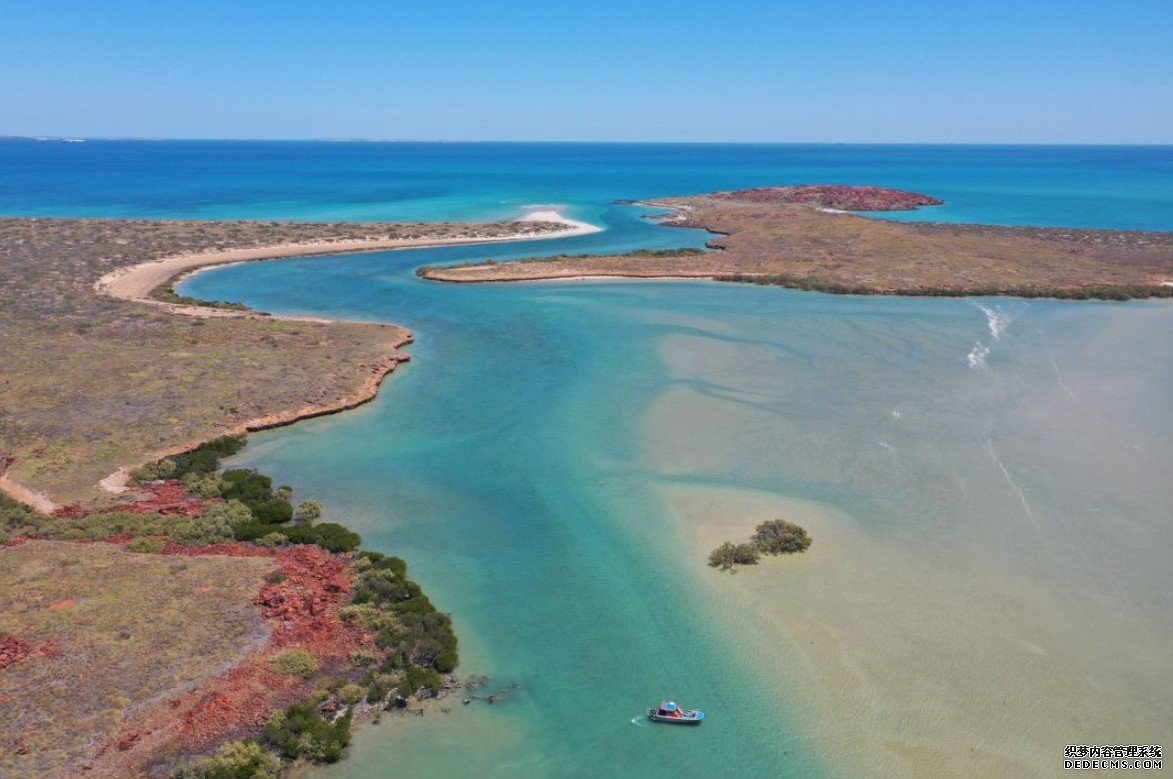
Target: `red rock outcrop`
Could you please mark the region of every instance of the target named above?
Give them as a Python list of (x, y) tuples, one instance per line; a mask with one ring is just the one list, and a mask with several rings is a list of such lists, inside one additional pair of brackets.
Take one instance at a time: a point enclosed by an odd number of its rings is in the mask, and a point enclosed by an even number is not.
[(798, 185), (796, 186), (764, 187), (717, 193), (716, 196), (736, 200), (766, 203), (801, 203), (848, 211), (879, 211), (914, 210), (920, 206), (939, 205), (945, 202), (937, 198), (917, 193), (872, 186), (822, 185)]
[(142, 487), (140, 491), (145, 492), (150, 496), (128, 504), (118, 505), (108, 510), (143, 514), (156, 513), (173, 516), (193, 517), (199, 515), (209, 503), (219, 502), (218, 499), (201, 499), (191, 495), (182, 483), (176, 480), (170, 480)]
[(32, 645), (27, 641), (15, 636), (0, 636), (0, 670), (27, 658), (32, 651)]
[(307, 681), (275, 672), (270, 661), (275, 654), (294, 648), (310, 652), (324, 662), (336, 662), (374, 641), (372, 637), (337, 615), (352, 591), (353, 573), (346, 559), (311, 545), (268, 549), (240, 543), (224, 543), (190, 548), (169, 542), (161, 553), (179, 556), (223, 555), (273, 558), (278, 567), (267, 575), (253, 602), (270, 624), (269, 638), (226, 672), (208, 679), (195, 689), (155, 704), (123, 724), (121, 731), (101, 747), (91, 768), (93, 776), (116, 776), (139, 772), (156, 760), (177, 750), (203, 750), (223, 741), (252, 733), (272, 712), (308, 695)]

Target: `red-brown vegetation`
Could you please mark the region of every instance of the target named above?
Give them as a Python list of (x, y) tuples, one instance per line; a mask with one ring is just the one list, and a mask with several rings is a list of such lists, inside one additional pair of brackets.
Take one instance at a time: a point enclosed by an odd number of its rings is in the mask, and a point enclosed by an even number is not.
[(27, 658), (32, 651), (32, 646), (28, 641), (15, 636), (0, 636), (0, 670)]
[(858, 211), (880, 211), (913, 210), (921, 206), (940, 205), (945, 201), (923, 194), (873, 186), (821, 185), (800, 185), (779, 187), (764, 187), (717, 193), (716, 197), (750, 202), (783, 204), (788, 203), (800, 203), (841, 210)]
[(175, 479), (144, 486), (139, 491), (147, 493), (149, 497), (142, 498), (131, 503), (114, 506), (108, 510), (144, 514), (160, 514), (172, 516), (194, 517), (200, 515), (209, 503), (220, 502), (216, 499), (209, 500), (198, 498), (190, 494), (183, 484)]
[(139, 771), (180, 751), (190, 754), (207, 750), (221, 742), (251, 734), (275, 710), (306, 697), (311, 688), (306, 680), (274, 671), (270, 660), (280, 651), (297, 648), (312, 653), (327, 667), (336, 666), (357, 650), (372, 642), (372, 637), (337, 615), (352, 591), (353, 573), (346, 560), (312, 545), (270, 550), (235, 542), (188, 548), (170, 542), (161, 553), (178, 556), (220, 555), (273, 558), (279, 566), (267, 576), (253, 601), (270, 625), (270, 638), (223, 674), (210, 679), (197, 688), (155, 704), (122, 725), (121, 729), (101, 747), (94, 768), (112, 774)]
[(52, 515), (56, 517), (70, 519), (77, 519), (86, 516), (87, 512), (81, 503), (75, 502), (60, 507), (53, 511)]

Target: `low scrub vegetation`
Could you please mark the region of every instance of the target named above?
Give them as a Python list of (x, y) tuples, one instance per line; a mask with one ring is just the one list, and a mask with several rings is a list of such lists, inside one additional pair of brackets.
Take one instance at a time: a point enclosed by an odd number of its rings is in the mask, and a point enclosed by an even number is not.
[(178, 294), (170, 284), (166, 284), (155, 289), (151, 295), (154, 299), (173, 304), (189, 306), (197, 306), (242, 311), (249, 310), (248, 306), (241, 303), (222, 301), (207, 301), (197, 298)]
[(318, 660), (312, 653), (302, 650), (289, 650), (275, 657), (273, 661), (273, 666), (279, 673), (308, 679), (318, 672), (319, 666)]
[(24, 505), (12, 499), (5, 494), (0, 492), (0, 544), (6, 543), (13, 537), (30, 533), (36, 532), (46, 518)]
[(82, 544), (32, 539), (22, 545), (0, 548), (0, 635), (18, 635), (34, 648), (30, 658), (0, 670), (0, 701), (4, 701), (0, 734), (0, 777), (76, 776), (92, 746), (114, 736), (122, 718), (141, 706), (214, 673), (236, 660), (263, 632), (263, 622), (252, 602), (262, 576), (273, 565), (269, 559), (219, 556), (181, 557), (130, 553), (111, 544)]
[[(200, 516), (189, 521), (187, 529), (183, 533), (163, 531), (158, 533), (178, 542), (194, 544), (231, 540), (256, 542), (264, 546), (274, 546), (282, 543), (315, 544), (335, 553), (352, 552), (361, 544), (361, 536), (336, 523), (316, 521), (322, 516), (322, 507), (316, 501), (304, 501), (295, 508), (292, 500), (293, 490), (287, 486), (274, 487), (271, 478), (251, 469), (219, 470), (221, 460), (240, 451), (246, 443), (245, 436), (223, 436), (185, 453), (168, 457), (137, 470), (132, 476), (140, 482), (162, 479), (179, 479), (196, 497), (221, 500), (209, 505)], [(146, 533), (128, 528), (120, 531), (140, 536)], [(114, 534), (108, 531), (102, 538)]]
[(376, 552), (362, 552), (353, 566), (359, 571), (351, 606), (344, 610), (343, 617), (358, 620), (364, 627), (377, 633), (376, 644), (388, 653), (387, 670), (417, 667), (447, 674), (458, 664), (457, 640), (449, 616), (438, 611), (416, 583), (408, 579), (406, 564), (399, 558), (386, 556)]
[(251, 739), (226, 743), (215, 755), (201, 759), (176, 771), (173, 775), (173, 779), (278, 779), (283, 773), (283, 764), (279, 758), (256, 742)]
[(725, 542), (709, 555), (709, 565), (724, 570), (729, 570), (738, 564), (744, 565), (757, 563), (760, 555), (758, 551), (752, 544), (746, 543), (735, 544), (731, 542)]
[(956, 286), (911, 286), (879, 290), (874, 284), (837, 281), (818, 276), (801, 276), (781, 274), (735, 274), (714, 275), (712, 279), (719, 281), (781, 287), (832, 294), (857, 295), (892, 294), (911, 297), (985, 297), (1008, 296), (1027, 298), (1048, 298), (1066, 300), (1089, 300), (1122, 301), (1137, 299), (1173, 297), (1173, 287), (1154, 285), (1129, 284), (1115, 285), (1090, 285), (1074, 287), (1059, 287), (1007, 285), (962, 287)]
[(759, 551), (765, 554), (781, 554), (801, 552), (806, 550), (811, 545), (811, 538), (805, 529), (798, 525), (781, 519), (776, 519), (764, 522), (757, 526), (754, 533), (751, 537), (751, 544)]
[(326, 720), (314, 705), (306, 704), (292, 704), (283, 712), (274, 713), (266, 723), (263, 733), (264, 742), (276, 749), (287, 761), (303, 758), (321, 762), (332, 763), (340, 759), (351, 738), (351, 724), (352, 714), (350, 710), (333, 720)]
[[(6, 536), (35, 534), (70, 540), (124, 539), (131, 558), (150, 558), (167, 549), (168, 541), (187, 547), (234, 541), (252, 542), (262, 547), (313, 544), (335, 553), (350, 553), (351, 574), (340, 577), (337, 582), (352, 581), (349, 602), (337, 613), (344, 621), (360, 625), (368, 643), (341, 663), (321, 659), (311, 647), (287, 649), (271, 659), (273, 671), (298, 679), (305, 690), (325, 684), (311, 699), (274, 712), (257, 741), (237, 741), (178, 770), (177, 778), (277, 776), (285, 759), (331, 762), (340, 758), (350, 738), (351, 720), (356, 707), (402, 705), (411, 697), (430, 697), (442, 693), (445, 677), (458, 663), (458, 646), (450, 617), (438, 611), (416, 583), (407, 578), (407, 566), (401, 559), (370, 551), (356, 552), (362, 538), (338, 523), (321, 522), (323, 507), (311, 499), (294, 505), (292, 488), (274, 485), (272, 479), (249, 468), (221, 469), (222, 459), (237, 453), (245, 444), (244, 436), (220, 437), (188, 452), (166, 458), (135, 471), (132, 486), (156, 496), (171, 495), (159, 503), (137, 501), (106, 512), (87, 513), (79, 505), (52, 517), (40, 515), (9, 499), (0, 496), (0, 531)], [(269, 588), (285, 584), (296, 572), (282, 570), (267, 572), (262, 579)], [(176, 570), (186, 570), (187, 558), (165, 558)], [(173, 513), (177, 505), (185, 510), (194, 505), (191, 514)], [(212, 592), (203, 584), (195, 590)]]
[(807, 531), (799, 525), (780, 519), (776, 519), (763, 522), (757, 526), (749, 541), (742, 543), (726, 542), (709, 554), (709, 565), (724, 570), (732, 570), (735, 565), (743, 565), (756, 564), (762, 554), (773, 555), (803, 552), (811, 546), (811, 539)]
[(577, 256), (565, 255), (499, 263), (493, 267), (437, 268), (424, 272), (430, 278), (452, 281), (497, 281), (566, 276), (675, 276), (780, 286), (838, 294), (877, 294), (923, 296), (1008, 296), (1111, 300), (1173, 296), (1173, 288), (1163, 284), (1173, 277), (1173, 233), (1036, 227), (1009, 227), (893, 221), (822, 211), (829, 203), (910, 207), (938, 201), (920, 194), (855, 187), (761, 188), (743, 192), (657, 199), (657, 205), (680, 208), (665, 225), (705, 229), (716, 235), (707, 242), (711, 250), (654, 250), (616, 255)]

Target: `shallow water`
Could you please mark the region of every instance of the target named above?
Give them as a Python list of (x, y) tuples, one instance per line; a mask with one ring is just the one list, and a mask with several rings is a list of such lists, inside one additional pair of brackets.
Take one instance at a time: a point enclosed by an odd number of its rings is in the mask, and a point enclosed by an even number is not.
[[(200, 273), (182, 286), (186, 294), (243, 301), (263, 310), (389, 321), (414, 329), (413, 362), (397, 370), (374, 402), (355, 411), (255, 435), (239, 461), (261, 468), (363, 533), (367, 546), (401, 555), (436, 602), (454, 615), (462, 644), (462, 674), (489, 674), (497, 686), (523, 685), (507, 701), (388, 721), (360, 732), (347, 760), (321, 776), (904, 776), (1057, 774), (1066, 743), (1159, 743), (1173, 725), (1170, 505), (1173, 501), (1173, 305), (857, 298), (698, 282), (584, 282), (454, 287), (417, 280), (417, 265), (553, 253), (701, 245), (703, 234), (657, 227), (609, 200), (778, 183), (847, 182), (916, 188), (949, 199), (946, 207), (891, 218), (1173, 229), (1173, 148), (594, 145), (552, 144), (0, 143), (0, 213), (47, 215), (384, 219), (509, 217), (531, 204), (556, 203), (609, 229), (596, 235), (521, 245), (467, 246), (249, 264)], [(815, 537), (810, 552), (726, 576), (703, 565), (706, 551), (775, 515), (799, 520)], [(683, 732), (641, 722), (641, 711), (665, 695), (708, 709), (710, 722)]]
[[(453, 286), (418, 281), (410, 271), (445, 249), (241, 265), (196, 276), (184, 293), (245, 301), (260, 308), (387, 319), (417, 331), (412, 363), (395, 375), (372, 406), (256, 436), (242, 460), (295, 485), (362, 532), (369, 545), (403, 555), (437, 601), (453, 611), (465, 648), (464, 671), (524, 686), (510, 701), (363, 732), (349, 761), (326, 774), (340, 776), (492, 774), (514, 776), (744, 773), (759, 776), (1049, 773), (1067, 743), (1158, 740), (1173, 722), (1169, 568), (1173, 415), (1170, 404), (1173, 305), (838, 297), (709, 283), (595, 283)], [(729, 577), (704, 566), (706, 550), (772, 516), (794, 517), (811, 530), (816, 545), (804, 559), (772, 560)], [(708, 708), (712, 720), (695, 732), (666, 732), (637, 721), (642, 707), (666, 695)]]

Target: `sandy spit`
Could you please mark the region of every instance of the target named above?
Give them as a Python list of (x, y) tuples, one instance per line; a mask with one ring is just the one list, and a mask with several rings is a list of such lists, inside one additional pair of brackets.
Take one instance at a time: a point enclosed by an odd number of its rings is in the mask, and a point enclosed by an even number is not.
[(553, 222), (566, 225), (568, 229), (521, 236), (502, 236), (446, 239), (414, 239), (356, 240), (329, 242), (293, 243), (262, 247), (180, 255), (118, 269), (101, 277), (93, 286), (96, 292), (121, 299), (162, 305), (185, 314), (200, 316), (248, 316), (246, 312), (177, 305), (154, 300), (148, 296), (155, 289), (180, 275), (198, 268), (242, 262), (302, 256), (438, 246), (571, 237), (601, 230), (594, 225), (564, 217), (556, 211), (537, 211), (517, 221), (534, 222)]
[[(179, 276), (207, 267), (287, 257), (476, 243), (563, 238), (600, 231), (598, 226), (564, 217), (555, 210), (534, 211), (518, 221), (566, 224), (568, 229), (521, 236), (482, 237), (441, 240), (429, 239), (363, 240), (291, 244), (182, 255), (145, 263), (118, 270), (104, 276), (95, 283), (94, 288), (99, 293), (126, 300), (162, 306), (180, 314), (199, 317), (231, 316), (258, 317), (256, 312), (176, 305), (148, 297), (153, 290)], [(383, 380), (401, 363), (411, 358), (399, 349), (413, 341), (411, 331), (390, 325), (395, 334), (389, 344), (390, 353), (383, 361), (365, 367), (369, 372), (360, 387), (331, 403), (307, 405), (297, 409), (267, 415), (241, 423), (223, 434), (236, 435), (287, 425), (302, 420), (349, 410), (372, 400)], [(56, 507), (46, 497), (0, 477), (0, 489), (42, 511), (51, 511)], [(126, 491), (133, 466), (125, 466), (98, 482), (105, 491), (117, 494)], [(189, 451), (204, 442), (194, 442), (158, 453), (152, 460)], [(283, 319), (326, 323), (333, 320), (314, 317), (266, 316), (265, 319)]]

